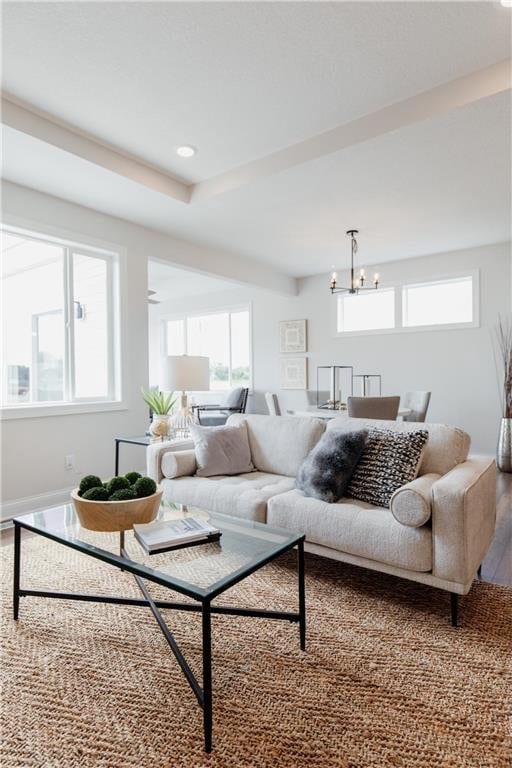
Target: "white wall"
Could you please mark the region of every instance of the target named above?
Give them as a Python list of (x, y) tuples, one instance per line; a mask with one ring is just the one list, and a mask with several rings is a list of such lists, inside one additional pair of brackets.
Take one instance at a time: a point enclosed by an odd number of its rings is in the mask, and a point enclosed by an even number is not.
[[(235, 255), (196, 245), (16, 184), (4, 182), (2, 186), (2, 221), (6, 224), (29, 228), (77, 241), (125, 251), (126, 281), (122, 296), (126, 310), (124, 320), (125, 356), (124, 397), (127, 410), (85, 414), (2, 420), (1, 484), (2, 516), (6, 517), (45, 500), (45, 495), (73, 488), (78, 478), (85, 474), (93, 473), (105, 477), (114, 472), (114, 435), (141, 435), (147, 426), (147, 409), (140, 398), (140, 386), (148, 386), (148, 344), (147, 263), (149, 257), (221, 277), (228, 276), (234, 281), (266, 286), (273, 290), (291, 294), (296, 292), (296, 280), (265, 265), (240, 259)], [(145, 457), (143, 447), (123, 445), (121, 471), (145, 468)], [(64, 469), (64, 456), (75, 454), (75, 470)], [(58, 501), (58, 493), (53, 498)]]
[[(510, 311), (510, 244), (501, 244), (378, 265), (384, 285), (398, 279), (419, 280), (434, 278), (460, 270), (480, 270), (480, 328), (395, 333), (341, 338), (335, 336), (334, 311), (335, 300), (328, 292), (328, 275), (299, 280), (300, 292), (296, 297), (279, 297), (260, 290), (228, 290), (223, 293), (184, 299), (159, 305), (157, 309), (161, 316), (186, 311), (201, 311), (251, 301), (253, 316), (254, 394), (250, 399), (250, 410), (265, 412), (262, 394), (266, 391), (277, 391), (285, 408), (305, 404), (305, 392), (279, 391), (278, 321), (288, 319), (308, 318), (309, 389), (316, 389), (316, 366), (333, 363), (354, 365), (356, 371), (382, 373), (384, 394), (401, 394), (408, 390), (432, 390), (429, 420), (459, 425), (471, 433), (474, 452), (494, 454), (500, 415), (498, 387), (491, 343), (492, 329), (498, 314)], [(151, 344), (158, 344), (154, 323)], [(368, 274), (372, 273), (371, 265), (366, 265)]]

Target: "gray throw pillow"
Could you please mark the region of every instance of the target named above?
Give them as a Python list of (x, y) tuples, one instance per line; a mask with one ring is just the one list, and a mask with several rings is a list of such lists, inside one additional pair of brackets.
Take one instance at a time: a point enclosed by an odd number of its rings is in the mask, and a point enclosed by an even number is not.
[(235, 426), (223, 426), (207, 427), (191, 424), (190, 431), (194, 443), (197, 466), (197, 476), (207, 477), (219, 475), (235, 475), (254, 471), (249, 443), (246, 422), (243, 421)]
[(362, 430), (347, 432), (342, 432), (335, 430), (326, 432), (304, 461), (299, 470), (295, 486), (307, 496), (331, 503), (335, 502), (343, 497), (353, 472), (364, 451), (367, 437), (367, 430)]
[(398, 488), (415, 479), (419, 469), (423, 452), (428, 439), (428, 431), (399, 432), (371, 427), (363, 455), (352, 476), (347, 491), (347, 496), (364, 501), (376, 506), (388, 508), (393, 494)]

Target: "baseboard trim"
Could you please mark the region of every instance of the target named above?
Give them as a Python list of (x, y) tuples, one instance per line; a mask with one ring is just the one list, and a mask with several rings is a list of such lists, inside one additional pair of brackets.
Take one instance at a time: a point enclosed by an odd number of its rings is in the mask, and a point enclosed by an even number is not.
[(0, 522), (4, 522), (16, 516), (28, 513), (32, 511), (65, 503), (69, 501), (72, 487), (41, 494), (25, 497), (12, 501), (6, 502), (1, 504), (0, 515)]

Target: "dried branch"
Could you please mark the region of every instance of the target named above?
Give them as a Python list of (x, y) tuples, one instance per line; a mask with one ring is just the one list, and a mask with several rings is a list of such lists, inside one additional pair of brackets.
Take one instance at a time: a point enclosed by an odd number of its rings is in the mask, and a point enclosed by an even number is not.
[(503, 401), (502, 405), (504, 418), (512, 418), (512, 313), (503, 318), (499, 314), (495, 332), (496, 341), (500, 365), (503, 377)]

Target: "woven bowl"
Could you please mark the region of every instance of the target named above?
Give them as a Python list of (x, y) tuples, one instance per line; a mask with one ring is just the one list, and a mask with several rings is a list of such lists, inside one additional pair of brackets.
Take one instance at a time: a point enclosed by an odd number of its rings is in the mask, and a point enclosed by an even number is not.
[(88, 530), (108, 532), (130, 530), (134, 523), (148, 523), (156, 518), (160, 505), (163, 490), (158, 487), (154, 494), (146, 497), (122, 501), (94, 501), (84, 499), (78, 495), (78, 487), (71, 492), (71, 497), (81, 525)]

